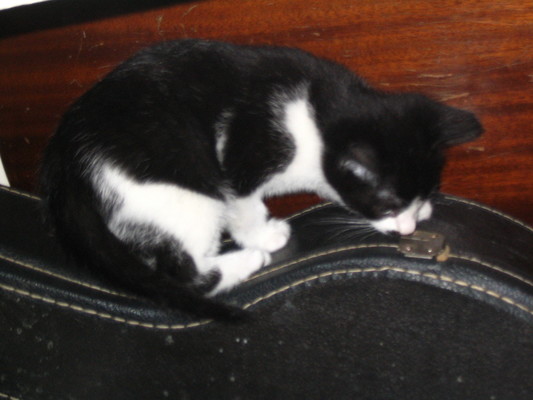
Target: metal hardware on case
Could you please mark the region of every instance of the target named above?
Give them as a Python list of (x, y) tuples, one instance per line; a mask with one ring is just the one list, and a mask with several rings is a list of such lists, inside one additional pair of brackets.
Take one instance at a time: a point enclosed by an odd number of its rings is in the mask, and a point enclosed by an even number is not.
[(449, 252), (449, 248), (445, 245), (445, 239), (444, 235), (438, 233), (422, 231), (415, 231), (413, 234), (401, 237), (399, 244), (399, 249), (404, 255), (408, 257), (428, 259), (437, 258), (437, 261), (445, 261)]

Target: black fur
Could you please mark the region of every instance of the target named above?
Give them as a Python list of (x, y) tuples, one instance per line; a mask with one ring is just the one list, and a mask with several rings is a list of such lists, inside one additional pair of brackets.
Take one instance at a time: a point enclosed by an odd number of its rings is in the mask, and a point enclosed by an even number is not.
[[(372, 219), (404, 206), (416, 196), (426, 197), (437, 188), (444, 159), (442, 149), (477, 137), (483, 130), (473, 114), (443, 105), (416, 94), (393, 94), (376, 91), (344, 67), (296, 49), (269, 47), (248, 47), (197, 39), (162, 43), (142, 51), (118, 67), (77, 101), (65, 115), (44, 156), (41, 180), (43, 193), (59, 238), (77, 259), (129, 290), (147, 296), (165, 305), (203, 316), (233, 316), (237, 311), (204, 298), (200, 289), (207, 286), (197, 275), (192, 259), (175, 244), (162, 242), (152, 247), (120, 242), (106, 227), (107, 205), (100, 203), (87, 175), (97, 158), (106, 158), (141, 182), (154, 181), (174, 184), (220, 200), (229, 189), (238, 197), (250, 194), (270, 177), (287, 167), (295, 151), (294, 144), (276, 121), (277, 116), (270, 100), (281, 93), (292, 96), (305, 89), (324, 143), (323, 169), (328, 180), (347, 206)], [(232, 110), (222, 164), (217, 161), (215, 128), (224, 110)], [(373, 182), (358, 179), (343, 167), (345, 160), (355, 160), (374, 174)], [(387, 188), (388, 195), (379, 194), (377, 188)], [(145, 259), (155, 260), (152, 266)]]

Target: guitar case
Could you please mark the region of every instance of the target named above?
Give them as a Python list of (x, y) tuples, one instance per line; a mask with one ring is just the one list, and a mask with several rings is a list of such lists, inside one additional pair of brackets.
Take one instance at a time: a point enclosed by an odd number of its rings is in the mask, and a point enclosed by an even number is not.
[(42, 222), (39, 198), (4, 187), (0, 191), (0, 399), (18, 400), (253, 399), (447, 399), (524, 400), (533, 398), (533, 228), (492, 209), (455, 196), (439, 195), (434, 199), (434, 218), (421, 224), (415, 235), (400, 238), (381, 234), (349, 223), (349, 213), (332, 204), (321, 204), (289, 217), (293, 232), (289, 245), (274, 255), (274, 262), (219, 300), (248, 309), (252, 319), (239, 324), (194, 319), (188, 315), (170, 314), (115, 287), (110, 287), (68, 261)]

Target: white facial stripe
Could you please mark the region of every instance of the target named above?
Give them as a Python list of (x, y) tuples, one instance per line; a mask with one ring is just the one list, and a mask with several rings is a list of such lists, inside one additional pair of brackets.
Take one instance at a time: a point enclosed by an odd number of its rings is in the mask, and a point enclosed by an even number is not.
[(408, 206), (408, 207), (395, 217), (388, 217), (375, 221), (371, 222), (372, 226), (379, 231), (384, 233), (389, 232), (397, 232), (403, 235), (409, 235), (415, 231), (417, 222), (428, 219), (431, 215), (432, 211), (432, 207), (429, 201), (423, 201), (417, 198)]
[(352, 160), (348, 160), (344, 163), (344, 167), (351, 171), (355, 176), (364, 181), (370, 183), (376, 179), (376, 175), (364, 166), (356, 161)]

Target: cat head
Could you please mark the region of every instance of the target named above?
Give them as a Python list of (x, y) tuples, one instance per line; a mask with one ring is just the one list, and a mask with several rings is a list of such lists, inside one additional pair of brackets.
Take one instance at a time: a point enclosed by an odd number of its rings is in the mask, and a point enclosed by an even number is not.
[(417, 222), (429, 218), (432, 212), (430, 197), (440, 187), (440, 177), (444, 162), (444, 152), (446, 148), (475, 139), (483, 132), (482, 126), (472, 113), (438, 103), (420, 95), (412, 94), (380, 95), (366, 101), (357, 114), (335, 120), (325, 131), (326, 150), (324, 160), (324, 168), (327, 179), (345, 205), (363, 216), (377, 230), (385, 233), (394, 232), (408, 235), (415, 230)]

